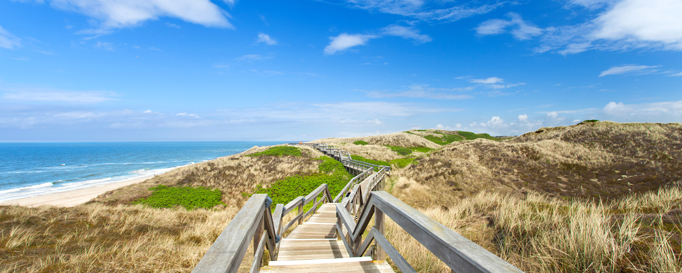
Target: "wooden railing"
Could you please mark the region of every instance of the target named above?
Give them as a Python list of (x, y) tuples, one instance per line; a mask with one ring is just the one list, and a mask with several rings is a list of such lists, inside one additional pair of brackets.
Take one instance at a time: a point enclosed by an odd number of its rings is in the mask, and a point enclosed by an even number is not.
[[(416, 272), (404, 258), (388, 241), (384, 236), (386, 215), (390, 218), (455, 272), (523, 272), (517, 268), (455, 232), (387, 193), (372, 190), (380, 186), (392, 169), (388, 166), (381, 166), (353, 160), (348, 152), (328, 145), (304, 143), (338, 159), (347, 167), (360, 173), (349, 181), (339, 195), (332, 199), (327, 185), (323, 184), (306, 196), (300, 196), (285, 205), (277, 204), (272, 214), (270, 208), (272, 201), (266, 194), (254, 194), (227, 226), (192, 272), (237, 272), (249, 246), (249, 242), (253, 239), (254, 257), (250, 272), (257, 272), (260, 267), (265, 248), (269, 250), (269, 260), (277, 260), (280, 241), (284, 232), (297, 222), (301, 224), (309, 216), (314, 213), (323, 202), (336, 202), (336, 232), (351, 257), (363, 256), (369, 249), (375, 260), (383, 260), (387, 254), (396, 266), (403, 272)], [(298, 214), (286, 224), (281, 223), (284, 216), (292, 212), (297, 207)], [(373, 217), (375, 222), (363, 241), (362, 237)], [(315, 202), (306, 213), (303, 208), (311, 202)], [(343, 196), (351, 188), (350, 194)]]

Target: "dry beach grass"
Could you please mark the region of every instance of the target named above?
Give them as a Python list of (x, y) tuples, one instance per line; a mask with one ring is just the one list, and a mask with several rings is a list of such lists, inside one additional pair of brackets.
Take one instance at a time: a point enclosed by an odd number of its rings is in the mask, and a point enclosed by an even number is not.
[[(458, 134), (453, 132), (431, 130), (378, 136), (341, 139), (325, 139), (317, 141), (340, 146), (355, 155), (377, 160), (390, 160), (403, 157), (384, 145), (407, 147), (427, 147), (435, 149), (427, 153), (413, 153), (414, 161), (405, 168), (394, 168), (386, 188), (390, 193), (527, 272), (682, 272), (682, 189), (680, 183), (682, 172), (682, 126), (678, 124), (623, 124), (608, 122), (587, 122), (573, 126), (541, 129), (515, 138), (498, 141), (483, 139), (460, 141), (441, 146), (422, 137), (431, 134)], [(71, 208), (29, 208), (13, 206), (0, 206), (0, 272), (116, 271), (121, 272), (189, 272), (247, 198), (243, 193), (249, 193), (258, 185), (267, 186), (284, 177), (318, 171), (320, 152), (302, 147), (303, 156), (245, 156), (266, 149), (261, 146), (240, 154), (177, 169), (134, 186), (128, 186), (101, 196), (91, 203)], [(223, 201), (228, 205), (209, 210), (155, 209), (129, 204), (132, 200), (149, 195), (148, 188), (159, 184), (218, 188), (224, 191)], [(449, 272), (447, 268), (393, 222), (387, 221), (387, 238), (419, 272)], [(367, 141), (369, 145), (354, 145), (357, 140)]]

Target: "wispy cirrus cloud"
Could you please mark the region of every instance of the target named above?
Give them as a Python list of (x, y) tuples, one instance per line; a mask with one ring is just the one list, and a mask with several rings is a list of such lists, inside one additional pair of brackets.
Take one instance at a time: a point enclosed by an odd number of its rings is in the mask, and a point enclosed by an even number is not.
[(253, 61), (257, 61), (270, 59), (273, 57), (271, 56), (266, 56), (259, 54), (246, 54), (248, 55), (244, 55), (238, 58), (235, 59), (238, 61), (246, 61), (248, 62)]
[(476, 5), (472, 3), (459, 5), (454, 3), (454, 1), (414, 0), (345, 0), (344, 2), (353, 8), (363, 9), (373, 11), (404, 16), (423, 21), (444, 21), (451, 22), (477, 15), (488, 13), (505, 4), (507, 2), (500, 2), (493, 4)]
[(324, 50), (325, 55), (332, 55), (349, 49), (353, 47), (364, 45), (370, 40), (388, 36), (394, 36), (412, 40), (419, 44), (432, 41), (431, 37), (425, 34), (421, 34), (419, 30), (411, 26), (391, 25), (383, 28), (376, 34), (353, 34), (343, 33), (334, 37), (329, 37), (330, 43)]
[(599, 77), (602, 77), (610, 75), (633, 74), (647, 74), (651, 73), (656, 72), (656, 68), (661, 66), (634, 65), (623, 65), (621, 66), (612, 67), (600, 73)]
[(377, 38), (379, 36), (373, 35), (352, 34), (343, 33), (335, 37), (330, 37), (330, 44), (324, 48), (324, 53), (327, 55), (331, 55), (339, 52), (344, 51), (357, 46), (364, 45), (371, 39)]
[[(473, 96), (466, 94), (461, 94), (443, 93), (443, 91), (466, 91), (473, 90), (473, 87), (455, 88), (448, 89), (446, 88), (431, 88), (427, 85), (411, 85), (408, 90), (400, 92), (371, 91), (355, 90), (358, 91), (365, 92), (369, 98), (397, 98), (401, 97), (408, 98), (421, 98), (439, 100), (460, 100), (473, 98)], [(433, 92), (435, 91), (442, 91), (440, 92)]]
[(510, 18), (509, 20), (495, 19), (488, 20), (480, 24), (476, 29), (477, 33), (480, 35), (495, 35), (504, 33), (508, 31), (518, 40), (527, 40), (540, 35), (543, 33), (543, 29), (535, 26), (523, 20), (519, 14), (511, 12), (506, 15)]
[(526, 83), (517, 83), (511, 84), (505, 83), (504, 79), (496, 77), (488, 77), (490, 78), (480, 79), (470, 79), (469, 81), (472, 83), (478, 84), (484, 87), (494, 89), (502, 89), (514, 87), (524, 85), (526, 85)]
[(18, 102), (33, 102), (56, 103), (79, 104), (95, 104), (114, 100), (118, 96), (115, 92), (101, 91), (73, 91), (45, 88), (32, 88), (10, 87), (0, 87), (0, 91), (2, 94), (0, 97), (2, 100)]
[(6, 48), (8, 49), (12, 49), (16, 47), (21, 47), (21, 40), (0, 26), (0, 47)]
[[(233, 28), (228, 20), (229, 14), (218, 6), (209, 0), (138, 0), (134, 1), (84, 0), (38, 0), (34, 2), (41, 3), (48, 2), (54, 8), (83, 14), (95, 20), (100, 24), (98, 29), (81, 31), (81, 33), (88, 34), (105, 34), (114, 29), (137, 26), (143, 22), (150, 20), (156, 20), (162, 17), (166, 17), (177, 18), (188, 22), (210, 27)], [(231, 1), (225, 1), (229, 4), (235, 4)]]

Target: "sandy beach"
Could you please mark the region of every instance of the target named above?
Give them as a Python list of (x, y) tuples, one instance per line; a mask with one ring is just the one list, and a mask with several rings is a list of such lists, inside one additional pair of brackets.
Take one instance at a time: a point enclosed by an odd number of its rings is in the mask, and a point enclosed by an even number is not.
[(39, 195), (23, 198), (5, 201), (1, 201), (0, 205), (16, 205), (32, 207), (43, 205), (65, 207), (70, 207), (83, 204), (103, 193), (122, 187), (144, 181), (154, 176), (146, 176), (144, 177), (135, 178), (86, 188), (54, 193)]

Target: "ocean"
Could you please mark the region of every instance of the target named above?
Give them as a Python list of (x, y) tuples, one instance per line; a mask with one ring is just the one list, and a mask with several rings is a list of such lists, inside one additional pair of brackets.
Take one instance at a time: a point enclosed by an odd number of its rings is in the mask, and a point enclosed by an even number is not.
[(283, 142), (124, 142), (115, 143), (0, 143), (0, 201), (89, 187), (162, 173), (177, 167), (209, 160), (242, 152), (254, 146), (264, 146), (285, 143)]

